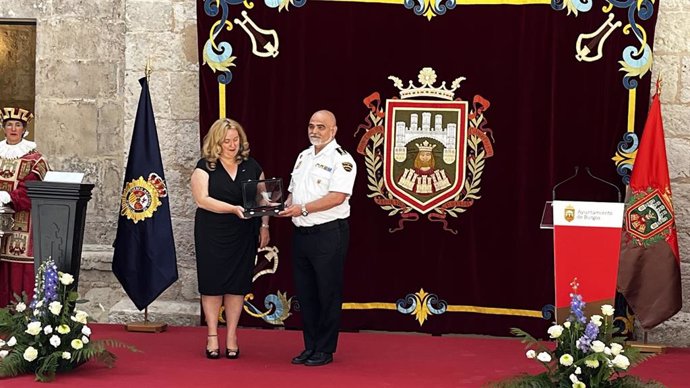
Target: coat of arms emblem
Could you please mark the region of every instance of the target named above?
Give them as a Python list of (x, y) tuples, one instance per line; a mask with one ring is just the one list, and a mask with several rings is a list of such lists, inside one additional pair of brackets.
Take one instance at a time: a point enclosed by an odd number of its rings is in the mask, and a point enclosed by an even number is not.
[(632, 194), (628, 202), (628, 207), (626, 211), (626, 229), (638, 245), (643, 246), (648, 246), (666, 238), (670, 233), (673, 228), (673, 221), (674, 219), (670, 196), (670, 191), (664, 192), (657, 189), (646, 191), (642, 190)]
[(121, 198), (121, 214), (131, 220), (135, 223), (152, 217), (154, 213), (161, 204), (161, 198), (167, 197), (167, 188), (163, 179), (157, 173), (150, 173), (148, 179), (144, 180), (144, 178), (140, 177), (131, 181), (125, 185)]
[(400, 91), (400, 97), (386, 100), (384, 111), (380, 93), (374, 92), (363, 101), (370, 111), (365, 123), (357, 128), (365, 130), (358, 147), (358, 152), (364, 155), (367, 172), (369, 196), (391, 216), (400, 215), (397, 228), (391, 228), (390, 232), (401, 230), (405, 221), (416, 221), (425, 214), (428, 220), (442, 223), (444, 230), (457, 234), (457, 230), (448, 227), (447, 216), (455, 217), (464, 212), (479, 198), (480, 184), (486, 158), (493, 156), (493, 135), (491, 129), (485, 127), (487, 121), (484, 115), (490, 102), (476, 94), (471, 103), (454, 96), (465, 77), (456, 78), (448, 89), (445, 82), (435, 88), (436, 72), (428, 67), (421, 70), (418, 77), (421, 86), (415, 86), (412, 80), (406, 88), (400, 79), (393, 76), (389, 77)]
[(571, 205), (569, 205), (565, 207), (564, 212), (564, 218), (567, 222), (571, 222), (574, 221), (575, 217), (575, 208)]

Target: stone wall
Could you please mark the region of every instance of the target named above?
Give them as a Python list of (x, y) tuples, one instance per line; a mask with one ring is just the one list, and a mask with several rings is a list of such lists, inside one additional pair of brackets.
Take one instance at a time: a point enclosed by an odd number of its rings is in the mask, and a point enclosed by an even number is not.
[[(122, 183), (124, 136), (125, 22), (124, 17), (125, 1), (93, 2), (78, 0), (0, 0), (0, 18), (36, 19), (35, 141), (53, 169), (67, 171), (85, 171), (85, 181), (96, 184), (87, 214), (86, 243), (110, 245), (113, 240), (119, 190)], [(97, 310), (102, 312), (119, 299), (113, 295), (119, 291), (116, 280), (103, 264), (93, 277), (88, 267), (94, 265), (87, 263), (82, 276), (86, 288), (117, 290), (102, 293), (105, 298), (94, 302), (103, 306)]]
[[(150, 85), (171, 203), (180, 279), (149, 308), (151, 317), (172, 324), (196, 324), (198, 320), (198, 300), (192, 238), (194, 205), (189, 190), (189, 177), (198, 153), (198, 65), (196, 49), (196, 2), (192, 0), (115, 0), (107, 2), (93, 2), (81, 0), (0, 0), (0, 17), (37, 18), (36, 85), (37, 142), (56, 170), (86, 170), (88, 181), (96, 184), (93, 198), (89, 205), (80, 290), (90, 301), (86, 308), (97, 320), (122, 322), (141, 319), (110, 271), (123, 171), (140, 90), (137, 80), (143, 75), (146, 62), (150, 58), (153, 68)], [(655, 46), (655, 63), (651, 80), (661, 74), (664, 80), (662, 96), (667, 143), (681, 250), (685, 300), (690, 298), (690, 156), (690, 22), (690, 2), (686, 0), (661, 0)], [(675, 317), (650, 333), (650, 340), (677, 345), (690, 345), (690, 303)]]
[[(88, 208), (83, 261), (80, 277), (80, 294), (90, 301), (85, 307), (98, 321), (107, 321), (111, 308), (119, 302), (130, 303), (111, 271), (112, 247), (115, 236), (122, 179), (140, 92), (139, 78), (143, 76), (146, 63), (150, 58), (153, 69), (150, 86), (171, 202), (180, 276), (180, 280), (159, 298), (164, 301), (179, 300), (187, 304), (173, 309), (189, 312), (178, 322), (187, 325), (198, 322), (198, 298), (193, 257), (192, 227), (194, 206), (189, 194), (189, 175), (198, 155), (198, 64), (196, 50), (196, 2), (191, 0), (115, 0), (104, 2), (77, 0), (0, 0), (0, 18), (36, 19), (36, 88), (35, 92), (36, 138), (39, 148), (47, 157), (54, 170), (86, 172), (85, 181), (96, 184)], [(132, 319), (144, 317), (135, 313)]]
[[(150, 59), (153, 71), (150, 77), (150, 87), (170, 200), (179, 274), (180, 278), (148, 309), (152, 319), (161, 319), (168, 323), (192, 325), (200, 323), (193, 236), (193, 220), (196, 207), (192, 198), (189, 183), (192, 170), (199, 156), (199, 136), (198, 67), (196, 21), (196, 2), (188, 0), (127, 0), (125, 14), (126, 35), (125, 64), (125, 139), (130, 139), (138, 100), (141, 89), (138, 80), (143, 76), (146, 62)], [(129, 312), (136, 311), (129, 298), (123, 298), (112, 310), (110, 320), (121, 322), (133, 319)]]

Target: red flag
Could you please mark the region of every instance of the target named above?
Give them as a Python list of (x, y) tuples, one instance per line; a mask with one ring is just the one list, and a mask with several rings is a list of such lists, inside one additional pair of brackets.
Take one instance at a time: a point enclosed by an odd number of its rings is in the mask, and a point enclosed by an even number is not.
[(626, 203), (625, 222), (621, 250), (618, 279), (618, 288), (634, 311), (643, 328), (651, 329), (669, 318), (679, 311), (682, 305), (682, 295), (680, 271), (680, 260), (665, 146), (660, 102), (658, 92), (653, 98), (633, 168)]

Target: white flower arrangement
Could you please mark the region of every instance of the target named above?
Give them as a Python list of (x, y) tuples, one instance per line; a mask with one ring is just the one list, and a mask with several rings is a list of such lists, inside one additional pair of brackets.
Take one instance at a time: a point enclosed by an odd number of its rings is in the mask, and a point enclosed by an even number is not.
[(570, 387), (574, 388), (605, 387), (663, 387), (663, 385), (653, 381), (645, 382), (627, 373), (631, 366), (641, 361), (645, 358), (635, 349), (625, 344), (624, 337), (615, 337), (613, 322), (614, 308), (610, 305), (602, 305), (600, 315), (592, 315), (588, 320), (584, 313), (585, 304), (577, 291), (577, 283), (573, 282), (573, 293), (571, 293), (571, 313), (568, 319), (561, 324), (554, 324), (547, 329), (547, 333), (552, 342), (544, 344), (520, 329), (511, 329), (512, 333), (522, 338), (527, 345), (526, 357), (540, 363), (546, 368), (546, 372), (536, 375), (522, 375), (490, 384), (496, 387), (552, 387), (556, 388)]
[(88, 313), (74, 309), (78, 301), (78, 293), (70, 287), (74, 282), (74, 277), (70, 274), (58, 272), (55, 263), (50, 258), (40, 266), (36, 274), (34, 296), (27, 306), (26, 295), (17, 297), (17, 301), (6, 308), (0, 309), (0, 377), (8, 377), (31, 372), (35, 373), (37, 381), (49, 381), (54, 379), (56, 372), (70, 370), (91, 359), (97, 359), (109, 367), (114, 366), (115, 356), (105, 346), (126, 347), (133, 351), (137, 350), (114, 340), (91, 340), (92, 329), (88, 326)]

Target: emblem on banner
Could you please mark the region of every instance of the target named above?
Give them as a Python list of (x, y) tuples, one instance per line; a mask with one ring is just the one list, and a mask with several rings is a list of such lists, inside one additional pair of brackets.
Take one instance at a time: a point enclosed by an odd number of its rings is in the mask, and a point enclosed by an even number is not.
[(155, 173), (151, 173), (146, 181), (141, 175), (138, 179), (134, 179), (125, 185), (121, 199), (121, 214), (136, 223), (145, 219), (153, 216), (153, 214), (161, 204), (160, 198), (167, 197), (167, 191), (165, 183), (163, 179)]
[(575, 208), (571, 205), (569, 205), (565, 207), (564, 212), (564, 217), (567, 222), (572, 222), (575, 218)]
[(400, 91), (400, 97), (385, 100), (385, 111), (379, 92), (374, 92), (365, 99), (364, 103), (370, 111), (363, 124), (358, 127), (356, 134), (362, 129), (366, 132), (361, 137), (357, 151), (365, 157), (370, 197), (391, 216), (399, 215), (398, 227), (388, 230), (393, 232), (403, 229), (405, 221), (416, 221), (424, 214), (429, 221), (442, 223), (444, 230), (457, 234), (457, 230), (448, 227), (447, 216), (455, 217), (464, 212), (479, 198), (480, 184), (486, 158), (493, 156), (493, 131), (485, 126), (487, 122), (484, 113), (490, 105), (489, 101), (476, 94), (471, 103), (454, 96), (464, 77), (455, 78), (448, 90), (445, 81), (436, 87), (436, 72), (431, 68), (422, 68), (418, 76), (419, 86), (410, 81), (406, 88), (398, 77), (388, 77)]
[(662, 194), (658, 189), (650, 192), (643, 191), (633, 195), (628, 201), (630, 205), (626, 212), (626, 228), (637, 244), (643, 246), (647, 246), (665, 238), (668, 235), (673, 224), (673, 214), (669, 194)]

